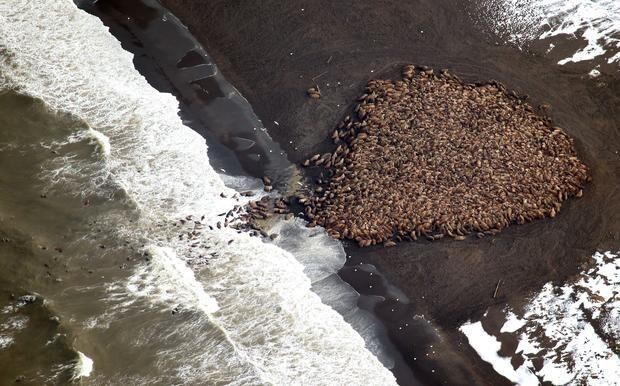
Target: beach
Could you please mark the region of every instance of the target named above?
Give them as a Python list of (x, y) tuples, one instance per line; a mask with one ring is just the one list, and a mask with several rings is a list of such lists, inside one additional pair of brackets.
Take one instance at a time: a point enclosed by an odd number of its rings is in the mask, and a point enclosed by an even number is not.
[[(611, 143), (617, 143), (618, 79), (612, 75), (593, 81), (575, 69), (551, 67), (546, 59), (516, 54), (510, 48), (495, 45), (472, 28), (466, 16), (446, 3), (440, 3), (430, 22), (430, 5), (420, 1), (406, 6), (398, 2), (384, 2), (370, 9), (362, 3), (348, 4), (323, 3), (305, 7), (303, 2), (266, 3), (230, 6), (218, 1), (205, 5), (189, 1), (165, 1), (166, 5), (187, 24), (216, 60), (222, 71), (248, 99), (273, 136), (286, 150), (292, 161), (299, 161), (328, 147), (328, 133), (343, 116), (368, 79), (398, 74), (401, 64), (412, 62), (449, 69), (467, 81), (496, 79), (513, 89), (530, 96), (532, 104), (550, 103), (554, 121), (576, 139), (576, 145), (586, 164), (592, 168), (594, 181), (616, 181), (620, 158)], [(355, 249), (355, 255), (372, 258), (413, 295), (430, 297), (424, 302), (433, 316), (449, 324), (467, 317), (470, 312), (493, 302), (489, 298), (497, 279), (503, 279), (503, 296), (516, 296), (549, 280), (564, 278), (576, 272), (580, 257), (596, 246), (613, 247), (620, 225), (615, 197), (620, 193), (616, 184), (593, 184), (586, 189), (583, 200), (570, 202), (558, 218), (511, 228), (491, 239), (461, 243), (447, 241), (434, 244), (425, 242), (405, 244), (389, 250)], [(304, 90), (318, 82), (323, 90), (320, 104), (308, 99)]]
[[(53, 271), (60, 281), (39, 286), (25, 271), (18, 295), (36, 290), (53, 300), (31, 313), (56, 316), (73, 341), (55, 346), (56, 357), (80, 363), (75, 373), (101, 384), (112, 378), (133, 382), (149, 380), (189, 383), (213, 382), (284, 383), (293, 378), (340, 382), (370, 379), (369, 384), (434, 384), (513, 384), (516, 378), (499, 370), (472, 339), (480, 322), (486, 333), (495, 334), (503, 352), (517, 351), (516, 338), (503, 335), (503, 322), (535, 298), (541, 305), (552, 288), (567, 286), (592, 269), (592, 255), (600, 265), (613, 265), (617, 254), (595, 255), (597, 251), (618, 251), (620, 239), (620, 74), (607, 58), (557, 65), (582, 43), (560, 44), (561, 37), (548, 37), (560, 47), (550, 55), (539, 41), (521, 50), (488, 33), (471, 3), (443, 0), (330, 2), (301, 0), (248, 2), (173, 0), (158, 1), (75, 1), (78, 6), (103, 22), (94, 35), (107, 47), (109, 41), (99, 35), (104, 26), (133, 57), (123, 56), (123, 74), (145, 97), (123, 100), (123, 92), (134, 97), (134, 91), (102, 83), (121, 113), (105, 110), (112, 118), (101, 118), (80, 98), (76, 106), (18, 73), (12, 75), (34, 97), (85, 120), (74, 125), (93, 129), (72, 142), (89, 150), (96, 142), (97, 158), (86, 172), (96, 175), (114, 164), (114, 181), (101, 192), (89, 187), (78, 198), (67, 198), (52, 188), (43, 203), (60, 201), (58, 212), (79, 217), (84, 208), (93, 212), (76, 226), (63, 222), (43, 205), (51, 230), (38, 243), (51, 246), (41, 257), (33, 241), (33, 261), (38, 266), (63, 252), (75, 262), (76, 272), (68, 275)], [(568, 199), (556, 216), (506, 228), (497, 234), (457, 241), (449, 238), (400, 242), (388, 249), (381, 245), (359, 248), (355, 242), (331, 240), (325, 232), (304, 227), (302, 219), (272, 224), (276, 240), (251, 240), (230, 229), (206, 231), (238, 200), (234, 191), (250, 190), (258, 197), (264, 194), (260, 177), (269, 176), (277, 193), (287, 194), (317, 177), (299, 166), (307, 157), (335, 150), (329, 134), (351, 112), (369, 79), (397, 79), (406, 63), (447, 69), (465, 82), (499, 81), (550, 116), (574, 141), (575, 149), (592, 176), (580, 199)], [(6, 235), (40, 232), (29, 216), (18, 228), (9, 215), (0, 222)], [(53, 239), (89, 241), (52, 254)], [(88, 69), (109, 80), (113, 71), (88, 59)], [(20, 370), (0, 374), (7, 379), (31, 370), (25, 358), (20, 358)], [(146, 357), (125, 369), (122, 364), (146, 346)], [(79, 295), (77, 304), (62, 290), (62, 279)], [(30, 204), (14, 191), (10, 196), (18, 209)], [(11, 248), (0, 263), (12, 270)], [(16, 292), (13, 281), (0, 287), (3, 293)], [(320, 88), (320, 99), (309, 98), (307, 89)], [(22, 188), (33, 194), (36, 174)], [(88, 84), (87, 101), (96, 94), (97, 86)], [(105, 299), (96, 307), (86, 306), (91, 298)], [(65, 370), (55, 376), (65, 381), (71, 375)], [(79, 255), (98, 256), (96, 260), (81, 261)], [(110, 338), (111, 351), (99, 348)], [(101, 328), (111, 325), (111, 339)], [(130, 58), (135, 68), (124, 72)], [(142, 137), (129, 135), (135, 126)], [(86, 71), (75, 79), (92, 77)]]
[[(406, 242), (388, 249), (379, 246), (362, 249), (346, 243), (347, 263), (339, 275), (363, 295), (378, 299), (366, 306), (381, 319), (404, 361), (400, 368), (408, 367), (426, 383), (475, 379), (482, 383), (503, 381), (480, 361), (455, 328), (468, 320), (480, 317), (492, 304), (521, 304), (527, 295), (551, 281), (563, 281), (579, 272), (580, 266), (593, 250), (615, 249), (620, 223), (616, 214), (618, 187), (613, 184), (597, 184), (596, 181), (616, 180), (620, 156), (608, 145), (617, 139), (618, 79), (611, 74), (592, 81), (579, 66), (558, 68), (550, 64), (548, 59), (523, 55), (513, 49), (496, 44), (471, 23), (470, 18), (448, 2), (438, 4), (385, 2), (376, 5), (323, 3), (306, 5), (302, 2), (248, 4), (198, 3), (187, 1), (165, 1), (166, 5), (201, 43), (224, 75), (247, 99), (273, 139), (285, 151), (288, 161), (300, 162), (313, 154), (331, 150), (329, 134), (341, 118), (350, 113), (352, 104), (369, 79), (397, 77), (403, 64), (412, 63), (444, 68), (468, 82), (497, 80), (524, 96), (532, 106), (551, 105), (548, 115), (574, 139), (578, 153), (592, 172), (594, 182), (586, 187), (583, 199), (568, 201), (556, 218), (511, 227), (494, 236), (457, 242), (452, 240)], [(422, 363), (431, 346), (438, 343), (438, 335), (444, 338), (442, 350), (432, 361)], [(104, 11), (137, 14), (132, 6), (116, 4)], [(322, 90), (319, 102), (307, 97), (306, 90), (316, 85)], [(390, 285), (402, 290), (407, 300), (390, 295)], [(403, 331), (403, 321), (409, 321), (420, 328)], [(376, 274), (356, 267), (378, 267)], [(401, 378), (407, 379), (409, 371), (403, 371)], [(417, 321), (421, 314), (429, 321)], [(443, 363), (443, 370), (432, 371)]]
[[(361, 249), (348, 245), (349, 264), (369, 263), (374, 265), (409, 297), (411, 308), (424, 311), (443, 328), (448, 330), (470, 318), (481, 315), (489, 305), (502, 302), (521, 302), (524, 296), (549, 281), (561, 281), (578, 272), (579, 266), (592, 250), (617, 248), (620, 226), (618, 206), (619, 185), (605, 181), (618, 181), (618, 138), (619, 80), (616, 72), (591, 79), (582, 63), (561, 67), (552, 65), (549, 58), (523, 54), (513, 48), (499, 45), (475, 27), (462, 7), (451, 2), (408, 2), (384, 1), (370, 5), (364, 2), (347, 3), (290, 1), (285, 3), (267, 1), (257, 4), (201, 3), (169, 0), (164, 2), (189, 28), (214, 58), (224, 74), (246, 96), (274, 139), (283, 146), (292, 162), (330, 149), (329, 132), (348, 111), (368, 79), (396, 77), (403, 64), (412, 63), (445, 68), (469, 82), (495, 79), (522, 94), (528, 94), (532, 105), (547, 103), (551, 106), (550, 116), (574, 138), (579, 154), (592, 171), (594, 182), (587, 187), (581, 200), (568, 202), (556, 218), (512, 227), (495, 236), (477, 240), (402, 243), (388, 250), (380, 246)], [(362, 277), (345, 266), (341, 274), (363, 294), (373, 294)], [(304, 91), (316, 84), (322, 89), (320, 102), (308, 99)], [(392, 333), (407, 358), (407, 338), (399, 337), (394, 321)], [(390, 303), (377, 306), (377, 312), (392, 320)], [(492, 295), (499, 280), (501, 284), (495, 299)]]

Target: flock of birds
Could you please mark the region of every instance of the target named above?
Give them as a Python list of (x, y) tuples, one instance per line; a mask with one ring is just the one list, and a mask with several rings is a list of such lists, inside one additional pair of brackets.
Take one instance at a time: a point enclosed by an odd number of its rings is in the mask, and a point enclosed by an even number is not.
[(584, 186), (590, 177), (587, 167), (577, 158), (572, 139), (546, 117), (539, 114), (521, 97), (498, 82), (468, 84), (444, 70), (436, 74), (431, 68), (410, 66), (403, 67), (401, 80), (370, 80), (358, 101), (353, 116), (347, 116), (331, 134), (337, 148), (332, 153), (318, 154), (304, 161), (302, 166), (323, 168), (325, 177), (319, 179), (317, 187), (309, 194), (299, 198), (311, 226), (322, 225), (332, 237), (355, 240), (360, 246), (380, 244), (391, 246), (401, 240), (415, 240), (423, 236), (433, 241), (446, 235), (461, 240), (473, 232), (479, 237), (497, 232), (513, 223), (520, 224), (545, 217), (556, 217), (563, 201), (572, 196), (580, 197)]

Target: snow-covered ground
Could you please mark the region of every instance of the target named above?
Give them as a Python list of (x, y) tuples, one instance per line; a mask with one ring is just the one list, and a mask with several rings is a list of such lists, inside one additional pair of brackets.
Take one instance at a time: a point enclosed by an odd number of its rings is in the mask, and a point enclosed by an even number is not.
[[(546, 284), (541, 291), (534, 296), (522, 310), (505, 309), (505, 321), (499, 331), (489, 331), (484, 327), (485, 320), (464, 324), (460, 329), (467, 337), (470, 344), (482, 359), (490, 363), (497, 372), (518, 385), (536, 385), (543, 381), (558, 385), (620, 385), (620, 257), (612, 252), (597, 253), (592, 256), (596, 265), (580, 274), (579, 278), (563, 285)], [(502, 343), (515, 339), (519, 342), (515, 350), (510, 350), (510, 356), (498, 354)]]

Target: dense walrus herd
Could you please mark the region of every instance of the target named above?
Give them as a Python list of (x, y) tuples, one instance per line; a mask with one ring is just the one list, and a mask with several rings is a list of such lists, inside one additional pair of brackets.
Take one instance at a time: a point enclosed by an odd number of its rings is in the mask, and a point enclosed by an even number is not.
[(585, 183), (590, 179), (588, 169), (577, 157), (572, 140), (562, 129), (553, 126), (549, 118), (540, 115), (521, 97), (498, 82), (467, 84), (445, 70), (438, 73), (427, 67), (405, 66), (400, 80), (371, 80), (354, 109), (354, 114), (345, 118), (331, 134), (336, 148), (332, 153), (318, 154), (303, 162), (303, 166), (324, 168), (315, 190), (300, 199), (311, 226), (322, 225), (332, 237), (356, 240), (361, 247), (382, 243), (389, 246), (400, 240), (415, 240), (421, 236), (434, 240), (446, 235), (460, 240), (467, 234), (475, 233), (479, 236), (495, 233), (513, 223), (519, 224), (557, 214), (563, 201), (572, 196), (580, 197)]

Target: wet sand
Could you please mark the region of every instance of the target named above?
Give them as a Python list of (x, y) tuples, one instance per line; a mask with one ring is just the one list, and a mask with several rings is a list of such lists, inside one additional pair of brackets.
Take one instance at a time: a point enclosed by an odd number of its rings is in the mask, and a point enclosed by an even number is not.
[[(347, 3), (322, 1), (308, 3), (303, 1), (246, 3), (213, 2), (205, 3), (188, 0), (163, 1), (202, 42), (225, 76), (246, 97), (273, 137), (282, 147), (291, 161), (298, 162), (312, 154), (333, 149), (327, 135), (336, 123), (350, 111), (352, 102), (369, 79), (396, 77), (404, 63), (426, 64), (438, 68), (447, 68), (467, 81), (496, 79), (523, 94), (529, 94), (533, 105), (548, 101), (553, 107), (549, 115), (575, 139), (580, 156), (592, 171), (593, 181), (585, 190), (582, 200), (569, 200), (556, 218), (510, 228), (496, 236), (459, 242), (447, 240), (404, 243), (392, 248), (374, 247), (362, 249), (348, 245), (349, 262), (340, 275), (364, 295), (382, 294), (376, 302), (365, 306), (376, 311), (390, 331), (393, 340), (416, 375), (426, 383), (501, 383), (506, 381), (493, 372), (489, 365), (478, 360), (455, 327), (469, 318), (479, 317), (489, 305), (507, 302), (518, 305), (527, 294), (551, 280), (560, 281), (577, 272), (580, 262), (593, 251), (617, 248), (620, 229), (620, 193), (617, 182), (620, 177), (619, 139), (620, 79), (604, 76), (595, 81), (588, 79), (580, 66), (559, 67), (545, 58), (528, 56), (512, 48), (495, 45), (471, 25), (462, 7), (445, 2), (416, 1), (404, 3), (393, 1)], [(433, 338), (416, 329), (402, 330), (403, 322), (423, 323), (413, 317), (419, 313), (434, 321), (445, 334), (443, 363), (452, 363), (437, 374), (430, 364), (421, 364), (417, 355), (428, 353)], [(361, 263), (376, 265), (389, 281), (405, 292), (408, 300), (385, 297), (385, 287), (377, 277), (369, 277), (369, 270), (353, 268)], [(319, 101), (308, 98), (305, 91), (318, 83), (323, 93)], [(502, 283), (494, 300), (493, 294), (499, 279)], [(400, 376), (399, 381), (407, 383), (407, 378)]]
[[(163, 1), (203, 43), (224, 74), (246, 96), (273, 136), (286, 150), (291, 160), (296, 161), (333, 146), (327, 139), (331, 129), (350, 109), (350, 105), (369, 78), (397, 76), (401, 64), (411, 62), (447, 68), (467, 81), (496, 79), (523, 94), (528, 94), (535, 105), (546, 102), (553, 106), (549, 115), (575, 139), (579, 154), (593, 171), (593, 183), (587, 187), (582, 200), (569, 202), (557, 218), (514, 227), (492, 238), (457, 243), (450, 240), (408, 243), (389, 250), (349, 248), (356, 254), (373, 259), (393, 275), (413, 299), (425, 297), (424, 303), (435, 318), (446, 325), (453, 325), (493, 302), (490, 298), (498, 279), (503, 279), (500, 301), (526, 292), (549, 280), (561, 279), (575, 272), (580, 258), (595, 249), (614, 248), (620, 229), (618, 177), (620, 162), (617, 145), (619, 139), (620, 79), (604, 75), (597, 81), (590, 80), (576, 67), (559, 67), (544, 58), (532, 57), (508, 47), (497, 46), (473, 27), (463, 10), (447, 1), (434, 2), (418, 1), (405, 3), (394, 1), (342, 3), (322, 1), (309, 4), (302, 1), (232, 4), (222, 1), (205, 4), (188, 0)], [(317, 83), (321, 86), (322, 96), (320, 102), (308, 98), (304, 90)]]
[[(493, 44), (489, 37), (474, 28), (464, 9), (467, 5), (447, 1), (311, 2), (304, 1), (245, 3), (211, 2), (207, 4), (188, 0), (166, 0), (166, 4), (203, 43), (224, 74), (246, 96), (273, 136), (286, 150), (291, 161), (299, 161), (311, 154), (328, 150), (332, 145), (326, 141), (330, 129), (343, 117), (367, 80), (377, 77), (396, 77), (401, 65), (410, 62), (448, 68), (467, 81), (496, 79), (521, 93), (530, 95), (532, 104), (551, 103), (550, 116), (575, 139), (578, 152), (593, 172), (593, 183), (586, 188), (583, 200), (570, 200), (556, 218), (513, 227), (496, 236), (479, 240), (404, 243), (388, 250), (381, 247), (361, 249), (351, 245), (347, 251), (357, 259), (378, 265), (408, 296), (417, 309), (424, 310), (448, 332), (466, 319), (478, 317), (491, 303), (520, 302), (524, 296), (551, 280), (560, 281), (577, 272), (581, 259), (597, 249), (617, 248), (620, 226), (619, 196), (620, 160), (617, 145), (619, 138), (620, 82), (617, 76), (604, 76), (594, 81), (586, 77), (587, 67), (580, 65), (560, 67), (544, 57), (529, 56), (513, 48)], [(320, 85), (322, 96), (319, 102), (308, 98), (304, 91), (316, 84)], [(499, 280), (503, 280), (495, 300), (492, 295)], [(408, 340), (393, 336), (405, 347)], [(373, 290), (358, 287), (359, 292), (368, 293)]]

